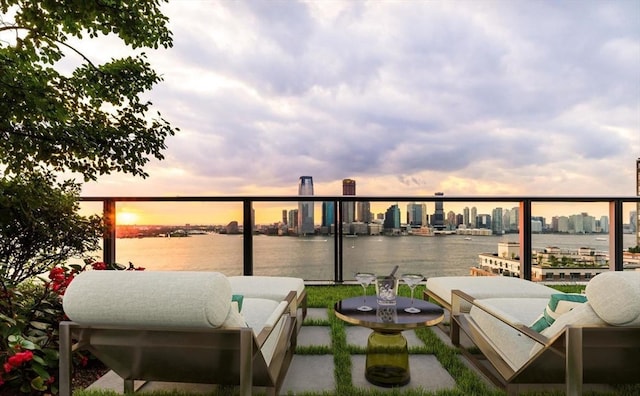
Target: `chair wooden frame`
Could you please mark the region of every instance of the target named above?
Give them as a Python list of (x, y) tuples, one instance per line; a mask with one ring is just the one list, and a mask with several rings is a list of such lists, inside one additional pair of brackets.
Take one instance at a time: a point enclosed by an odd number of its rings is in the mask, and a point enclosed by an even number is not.
[[(507, 320), (474, 304), (475, 298), (459, 290), (453, 290), (452, 298), (451, 342), (460, 347), (460, 331), (464, 332), (479, 349), (490, 365), (485, 364), (462, 347), (462, 352), (485, 374), (497, 385), (502, 387), (510, 394), (517, 394), (519, 386), (527, 384), (565, 384), (567, 396), (581, 395), (583, 384), (631, 384), (640, 382), (640, 327), (590, 326), (568, 326), (553, 338), (547, 338), (523, 325), (513, 325)], [(478, 325), (468, 313), (461, 312), (460, 305), (462, 300), (469, 302), (506, 324), (519, 331), (525, 336), (539, 344), (542, 348), (536, 353), (518, 370), (512, 369), (492, 346)]]
[[(253, 387), (266, 387), (268, 395), (276, 395), (282, 384), (297, 345), (297, 303), (296, 292), (292, 291), (286, 296), (287, 307), (276, 322), (282, 321), (282, 326), (266, 327), (256, 336), (251, 328), (195, 328), (83, 325), (68, 321), (60, 322), (60, 396), (71, 396), (72, 352), (83, 349), (88, 350), (124, 380), (124, 393), (134, 392), (134, 380), (216, 384), (238, 386), (242, 396), (251, 396)], [(272, 334), (278, 336), (273, 356), (268, 364), (262, 353), (262, 347)]]

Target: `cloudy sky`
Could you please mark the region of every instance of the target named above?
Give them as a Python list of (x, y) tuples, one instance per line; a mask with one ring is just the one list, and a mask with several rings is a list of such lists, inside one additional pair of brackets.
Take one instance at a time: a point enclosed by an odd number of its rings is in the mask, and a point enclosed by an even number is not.
[(341, 179), (356, 178), (358, 195), (431, 195), (438, 190), (450, 195), (635, 196), (635, 161), (640, 155), (640, 2), (633, 0), (605, 1), (278, 1), (174, 0), (163, 6), (173, 32), (174, 48), (148, 52), (152, 64), (165, 80), (149, 94), (157, 110), (181, 131), (167, 141), (166, 160), (149, 164), (147, 180), (114, 175), (84, 186), (83, 195), (295, 195), (300, 175), (313, 175), (316, 196), (341, 194)]

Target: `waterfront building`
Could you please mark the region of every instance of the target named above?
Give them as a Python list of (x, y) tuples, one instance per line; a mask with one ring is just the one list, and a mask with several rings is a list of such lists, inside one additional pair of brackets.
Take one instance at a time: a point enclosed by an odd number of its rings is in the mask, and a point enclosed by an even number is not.
[(509, 231), (513, 232), (517, 232), (519, 229), (519, 207), (513, 207), (510, 211), (509, 227)]
[(384, 222), (383, 224), (385, 233), (399, 234), (401, 230), (401, 223), (400, 216), (401, 218), (400, 209), (396, 203), (388, 208), (385, 214)]
[(470, 212), (469, 207), (464, 207), (463, 212), (463, 224), (465, 227), (466, 228), (471, 227), (470, 220)]
[(477, 221), (477, 209), (475, 206), (471, 208), (470, 215), (470, 228), (478, 228)]
[(493, 234), (496, 235), (500, 235), (504, 233), (503, 230), (503, 222), (502, 224), (503, 218), (502, 209), (501, 207), (497, 207), (492, 210), (491, 220), (491, 229)]
[[(314, 201), (300, 201), (298, 204), (298, 235), (307, 235), (314, 234), (315, 230), (314, 215)], [(299, 185), (298, 192), (300, 196), (314, 196), (313, 181), (311, 176), (301, 176), (299, 179)]]
[[(431, 225), (437, 230), (445, 230), (445, 217), (444, 212), (443, 201), (435, 201), (435, 211), (432, 217)], [(435, 197), (444, 196), (444, 192), (436, 192)]]
[[(600, 273), (609, 271), (607, 264), (607, 258), (605, 253), (599, 252), (592, 248), (562, 249), (555, 247), (549, 247), (539, 250), (534, 250), (532, 256), (536, 262), (532, 266), (532, 281), (557, 281), (564, 282), (571, 281), (576, 282), (588, 280)], [(473, 275), (494, 275), (520, 277), (520, 269), (519, 254), (520, 244), (516, 242), (498, 242), (498, 253), (481, 253), (478, 257), (478, 266), (470, 270)]]
[(428, 225), (426, 219), (427, 215), (426, 211), (427, 209), (426, 204), (422, 203), (423, 204), (413, 203), (409, 203), (407, 206), (407, 224), (413, 227), (420, 227)]
[(289, 230), (292, 230), (297, 233), (298, 223), (298, 209), (293, 209), (288, 212), (288, 223), (287, 223)]
[(482, 228), (491, 230), (491, 222), (492, 220), (490, 215), (488, 214), (479, 214), (476, 218), (476, 228)]
[(503, 232), (509, 232), (510, 230), (510, 222), (511, 212), (508, 208), (503, 211), (502, 220), (502, 228)]
[(355, 221), (357, 222), (368, 223), (372, 221), (371, 207), (370, 202), (356, 202), (356, 212)]
[(283, 209), (282, 212), (282, 223), (286, 225), (287, 224), (288, 224), (287, 210), (285, 209)]
[[(343, 202), (342, 211), (342, 221), (345, 223), (351, 223), (355, 221), (355, 217), (356, 211), (355, 206), (356, 202)], [(342, 183), (343, 191), (343, 196), (352, 196), (356, 195), (356, 181), (352, 179), (343, 179)]]
[(334, 224), (335, 220), (334, 207), (335, 206), (333, 201), (326, 201), (322, 203), (322, 218), (321, 227), (330, 227)]

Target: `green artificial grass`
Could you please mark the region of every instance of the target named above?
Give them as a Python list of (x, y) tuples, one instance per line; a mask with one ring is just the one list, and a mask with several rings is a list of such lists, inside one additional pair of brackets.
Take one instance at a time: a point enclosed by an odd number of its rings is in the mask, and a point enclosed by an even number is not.
[[(300, 396), (328, 396), (332, 395), (349, 396), (387, 396), (391, 395), (414, 396), (430, 395), (435, 396), (502, 396), (506, 393), (488, 385), (460, 359), (458, 350), (447, 345), (429, 328), (416, 328), (416, 335), (424, 342), (424, 346), (410, 348), (410, 354), (433, 354), (456, 382), (456, 388), (432, 392), (419, 389), (408, 389), (398, 388), (381, 390), (360, 388), (352, 386), (351, 367), (351, 354), (365, 354), (365, 348), (348, 345), (346, 339), (346, 328), (350, 325), (337, 318), (332, 311), (335, 302), (345, 298), (361, 296), (363, 291), (360, 285), (343, 285), (339, 286), (307, 286), (308, 306), (312, 308), (326, 308), (328, 312), (328, 320), (306, 319), (302, 326), (329, 326), (332, 343), (330, 347), (323, 346), (297, 347), (296, 354), (303, 355), (333, 354), (335, 386), (335, 392), (307, 392), (296, 394)], [(584, 393), (590, 395), (619, 395), (628, 396), (640, 394), (640, 385), (634, 386), (618, 386), (613, 393)], [(81, 390), (73, 393), (78, 396), (114, 396), (117, 392), (97, 390)], [(563, 391), (532, 391), (521, 394), (529, 396), (547, 396), (564, 395)], [(154, 396), (193, 396), (193, 393), (156, 391), (148, 393)], [(555, 287), (564, 292), (580, 293), (585, 286), (564, 285)], [(211, 394), (218, 396), (234, 395), (233, 388), (223, 388)], [(420, 299), (423, 294), (424, 286), (418, 286), (413, 295)], [(399, 294), (409, 297), (409, 287), (399, 287)], [(368, 295), (374, 294), (373, 285), (366, 290)]]

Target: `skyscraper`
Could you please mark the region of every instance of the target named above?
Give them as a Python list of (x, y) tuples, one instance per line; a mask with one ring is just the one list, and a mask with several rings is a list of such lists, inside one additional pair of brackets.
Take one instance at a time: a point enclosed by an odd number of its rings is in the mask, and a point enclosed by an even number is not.
[[(314, 234), (315, 230), (314, 221), (314, 201), (300, 201), (298, 204), (298, 235)], [(313, 185), (313, 181), (311, 176), (301, 176), (299, 179), (299, 185), (298, 192), (300, 196), (314, 196)]]
[[(435, 211), (433, 216), (432, 225), (436, 230), (444, 230), (445, 226), (444, 222), (445, 218), (443, 205), (443, 201), (435, 201)], [(444, 196), (444, 193), (440, 192), (436, 192), (435, 195), (436, 197), (440, 196)]]
[[(355, 220), (355, 202), (344, 202), (342, 209), (342, 219), (344, 223), (353, 223)], [(343, 179), (343, 195), (347, 196), (351, 196), (356, 195), (356, 181), (352, 179)]]
[(333, 225), (335, 221), (334, 216), (334, 202), (332, 201), (324, 201), (326, 202), (322, 202), (322, 221), (321, 226), (330, 228)]

